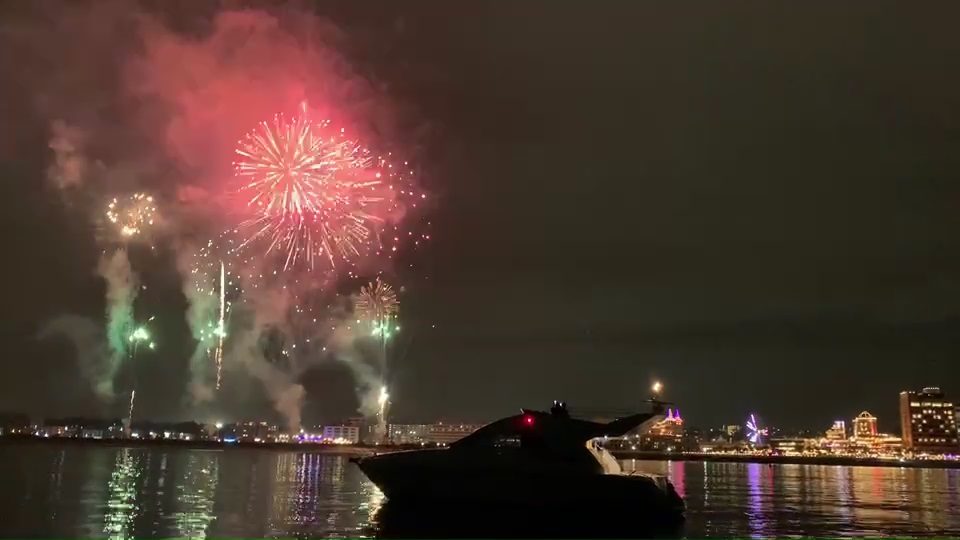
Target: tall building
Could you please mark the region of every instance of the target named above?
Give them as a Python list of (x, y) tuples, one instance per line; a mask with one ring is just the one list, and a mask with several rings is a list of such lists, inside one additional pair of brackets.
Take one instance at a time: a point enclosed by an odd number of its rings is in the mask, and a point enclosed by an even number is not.
[(856, 439), (871, 439), (878, 436), (877, 418), (866, 411), (862, 411), (852, 422), (853, 426), (853, 437)]
[(920, 392), (906, 391), (900, 393), (900, 412), (903, 449), (918, 453), (956, 454), (958, 450), (958, 436), (954, 403), (946, 398), (942, 391), (935, 387), (927, 387)]

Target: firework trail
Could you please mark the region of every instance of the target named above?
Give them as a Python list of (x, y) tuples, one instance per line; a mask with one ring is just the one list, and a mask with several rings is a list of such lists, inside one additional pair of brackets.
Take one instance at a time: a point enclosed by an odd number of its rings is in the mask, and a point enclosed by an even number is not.
[[(189, 282), (184, 284), (184, 292), (189, 301), (188, 322), (198, 342), (198, 348), (191, 365), (198, 360), (197, 355), (202, 354), (216, 367), (216, 381), (213, 389), (220, 390), (223, 380), (223, 370), (224, 348), (231, 310), (234, 303), (240, 301), (244, 287), (243, 283), (250, 283), (252, 289), (260, 280), (254, 269), (256, 261), (241, 259), (233, 243), (233, 235), (224, 234), (217, 240), (211, 240), (203, 247), (195, 252), (191, 260), (184, 262), (190, 275)], [(206, 391), (198, 392), (204, 386), (197, 366), (193, 383), (196, 388), (195, 395), (206, 394)], [(241, 268), (249, 269), (244, 275), (239, 274)], [(200, 396), (199, 401), (206, 401), (208, 396)]]
[(135, 402), (136, 391), (134, 388), (131, 392), (127, 418), (127, 423), (128, 437), (129, 435), (129, 431), (132, 430), (132, 424)]
[(221, 261), (220, 272), (219, 316), (217, 328), (217, 335), (218, 343), (215, 353), (216, 371), (217, 369), (216, 382), (216, 389), (220, 390), (222, 379), (222, 370), (223, 344), (225, 336), (225, 317), (226, 303), (225, 299), (226, 295), (226, 277), (225, 266)]
[(378, 412), (378, 436), (379, 442), (386, 443), (388, 442), (389, 434), (387, 425), (387, 408), (389, 404), (389, 396), (386, 386), (382, 386), (378, 398), (378, 403), (379, 407)]

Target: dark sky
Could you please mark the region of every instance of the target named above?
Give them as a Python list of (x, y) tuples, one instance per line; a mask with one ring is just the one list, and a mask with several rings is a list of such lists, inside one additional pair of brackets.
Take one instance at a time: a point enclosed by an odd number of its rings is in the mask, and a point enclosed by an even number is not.
[[(639, 407), (653, 379), (661, 380), (690, 423), (703, 426), (740, 422), (753, 411), (774, 425), (819, 428), (867, 409), (880, 417), (881, 430), (894, 431), (897, 392), (932, 384), (959, 396), (960, 293), (960, 41), (955, 28), (960, 6), (945, 3), (918, 10), (891, 2), (846, 4), (742, 2), (677, 6), (632, 2), (525, 2), (331, 3), (324, 12), (353, 39), (347, 56), (418, 120), (417, 164), (434, 199), (432, 244), (409, 256), (419, 270), (406, 278), (403, 321), (413, 337), (405, 354), (395, 360), (394, 412), (405, 418), (485, 420), (560, 398), (580, 407)], [(77, 216), (43, 185), (46, 163), (45, 124), (5, 125), (0, 217), (7, 256), (2, 285), (5, 357), (0, 366), (0, 407), (54, 416), (89, 409), (92, 397), (82, 389), (68, 349), (38, 342), (34, 335), (45, 320), (61, 312), (101, 313), (93, 243)], [(152, 386), (140, 407), (156, 416), (190, 415), (180, 405), (187, 351), (151, 367)], [(307, 419), (350, 412), (349, 374), (323, 368), (307, 376)], [(163, 316), (176, 320), (182, 303), (159, 293)], [(158, 272), (153, 288), (177, 290), (176, 277)], [(186, 330), (170, 324), (166, 342), (186, 341)], [(31, 90), (10, 90), (24, 100)]]

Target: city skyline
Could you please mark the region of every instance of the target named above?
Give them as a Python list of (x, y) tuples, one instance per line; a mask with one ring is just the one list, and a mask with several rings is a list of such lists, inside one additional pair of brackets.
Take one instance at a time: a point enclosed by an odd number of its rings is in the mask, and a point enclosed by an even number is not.
[[(753, 413), (739, 422), (728, 421), (717, 424), (688, 423), (683, 420), (679, 408), (670, 407), (665, 414), (665, 423), (677, 422), (687, 430), (702, 433), (722, 433), (731, 438), (739, 432), (750, 442), (757, 444), (772, 438), (820, 432), (825, 433), (827, 438), (851, 439), (881, 437), (893, 437), (903, 440), (906, 447), (917, 447), (908, 433), (914, 424), (921, 420), (911, 420), (912, 416), (927, 418), (922, 415), (912, 415), (912, 411), (928, 413), (919, 403), (910, 403), (905, 399), (911, 396), (924, 396), (935, 401), (943, 402), (950, 415), (954, 440), (956, 444), (956, 409), (939, 387), (927, 387), (918, 391), (903, 391), (898, 395), (899, 415), (894, 420), (895, 426), (890, 427), (891, 420), (881, 425), (879, 418), (865, 409), (851, 419), (837, 418), (829, 428), (828, 424), (785, 427), (769, 423), (764, 418)], [(456, 425), (481, 426), (497, 418), (469, 419), (444, 417), (424, 418), (401, 418), (372, 416), (368, 418), (355, 414), (321, 422), (304, 423), (301, 428), (316, 429), (328, 426), (347, 426), (376, 425), (383, 421), (390, 431), (397, 426)], [(218, 417), (217, 420), (190, 418), (182, 418), (174, 420), (161, 420), (150, 418), (133, 420), (135, 425), (191, 423), (211, 426), (252, 424), (268, 425), (285, 432), (292, 432), (281, 427), (279, 421), (247, 418)], [(21, 413), (0, 410), (0, 425), (6, 422), (5, 418), (22, 418), (38, 425), (57, 425), (67, 420), (81, 422), (86, 421), (97, 423), (123, 423), (126, 419), (119, 417), (83, 417), (73, 416), (37, 418)], [(605, 421), (626, 413), (622, 412), (592, 410), (589, 414), (578, 416), (587, 419), (598, 419)], [(942, 445), (932, 445), (937, 450), (956, 447), (960, 452), (960, 446), (947, 441)], [(659, 393), (664, 388), (659, 381), (654, 384), (654, 392)], [(535, 411), (539, 408), (524, 407)]]

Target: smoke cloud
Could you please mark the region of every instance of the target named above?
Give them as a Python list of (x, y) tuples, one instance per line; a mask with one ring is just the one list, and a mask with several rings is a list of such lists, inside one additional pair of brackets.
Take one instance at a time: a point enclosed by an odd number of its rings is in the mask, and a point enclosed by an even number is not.
[(248, 296), (244, 305), (241, 309), (247, 317), (236, 317), (232, 330), (232, 338), (228, 349), (225, 353), (225, 362), (229, 368), (240, 368), (262, 384), (276, 411), (284, 418), (288, 429), (295, 431), (301, 427), (301, 415), (305, 392), (304, 387), (296, 382), (296, 372), (280, 364), (277, 357), (267, 357), (270, 352), (264, 345), (262, 339), (265, 332), (285, 326), (289, 310), (289, 296), (285, 294), (261, 294), (253, 293)]
[(48, 170), (48, 176), (58, 188), (65, 189), (78, 186), (82, 183), (87, 166), (86, 159), (83, 153), (83, 132), (79, 129), (71, 126), (62, 121), (54, 121), (51, 127), (52, 135), (49, 146), (54, 153), (54, 160)]
[(335, 358), (349, 368), (353, 376), (356, 385), (355, 390), (360, 404), (358, 410), (363, 416), (370, 417), (377, 413), (379, 409), (379, 397), (381, 388), (384, 383), (382, 375), (373, 366), (369, 360), (370, 354), (361, 346), (366, 336), (354, 325), (341, 325), (336, 328), (329, 337), (329, 345)]
[(78, 363), (82, 377), (88, 382), (98, 398), (107, 404), (114, 398), (114, 377), (115, 373), (114, 364), (110, 361), (111, 353), (108, 348), (101, 325), (88, 318), (72, 315), (65, 315), (54, 319), (41, 329), (38, 335), (38, 339), (50, 339), (56, 337), (63, 337), (70, 341), (76, 351)]
[(193, 265), (193, 258), (188, 255), (196, 250), (181, 247), (177, 254), (177, 267), (182, 277), (182, 291), (187, 301), (186, 321), (193, 337), (198, 343), (189, 361), (188, 404), (199, 405), (207, 403), (214, 399), (215, 385), (210, 379), (210, 350), (215, 344), (209, 331), (211, 321), (216, 320), (219, 304), (218, 299), (210, 293), (210, 277), (196, 271)]

